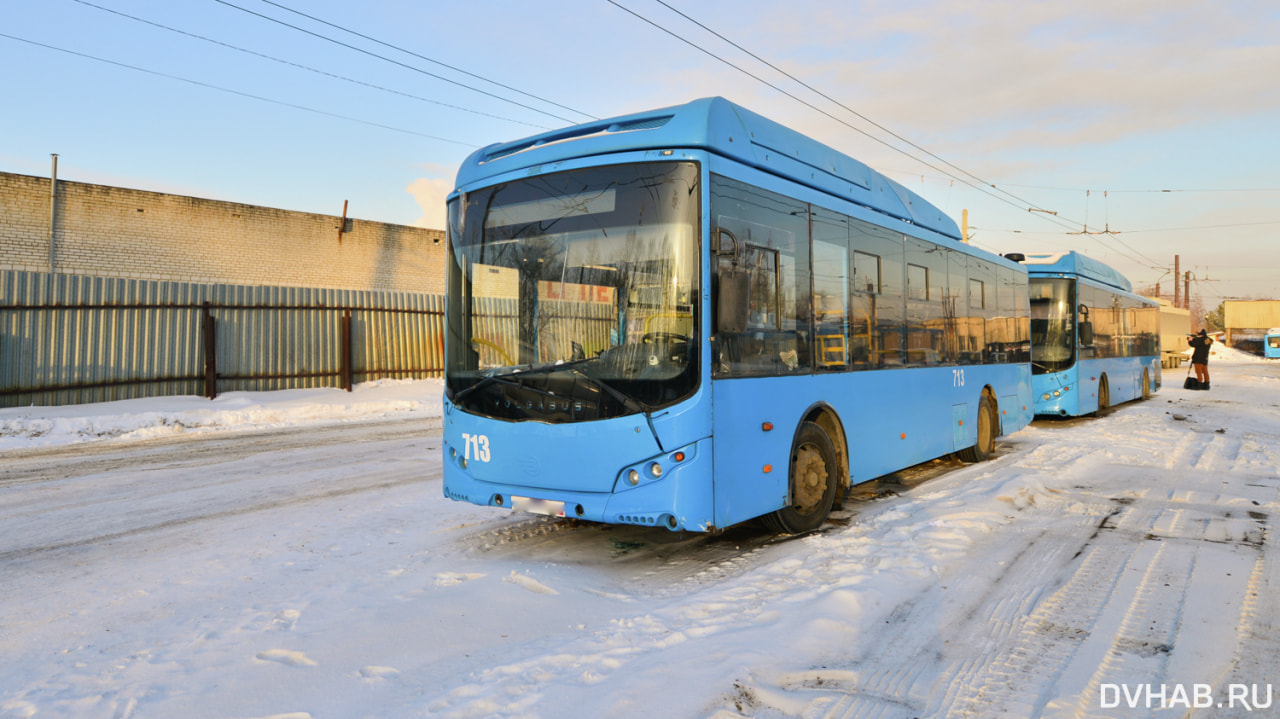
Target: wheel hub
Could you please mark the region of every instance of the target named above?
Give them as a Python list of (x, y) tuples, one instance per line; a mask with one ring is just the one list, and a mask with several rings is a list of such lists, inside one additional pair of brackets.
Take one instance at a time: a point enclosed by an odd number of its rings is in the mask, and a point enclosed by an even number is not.
[(797, 451), (794, 462), (795, 472), (795, 492), (794, 503), (797, 510), (803, 513), (811, 511), (819, 505), (826, 491), (828, 471), (820, 451), (809, 445), (804, 445)]

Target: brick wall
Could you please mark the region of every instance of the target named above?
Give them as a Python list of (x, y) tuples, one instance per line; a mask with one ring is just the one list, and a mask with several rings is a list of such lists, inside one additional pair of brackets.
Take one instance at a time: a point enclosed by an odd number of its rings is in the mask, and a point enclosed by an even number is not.
[[(350, 219), (339, 241), (340, 216), (312, 214), (182, 196), (59, 180), (54, 255), (54, 272), (135, 279), (227, 284), (444, 293), (444, 231)], [(49, 178), (0, 172), (0, 270), (49, 272)]]

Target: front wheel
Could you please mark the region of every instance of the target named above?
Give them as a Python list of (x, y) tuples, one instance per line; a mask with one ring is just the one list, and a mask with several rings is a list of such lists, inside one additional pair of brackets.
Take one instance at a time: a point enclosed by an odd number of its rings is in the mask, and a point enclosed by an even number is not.
[(832, 441), (820, 426), (811, 422), (805, 422), (800, 425), (794, 441), (790, 460), (788, 506), (764, 516), (763, 521), (771, 531), (787, 534), (803, 533), (816, 529), (824, 523), (833, 506), (838, 484), (837, 469), (839, 465)]
[(976, 439), (974, 446), (962, 450), (958, 453), (960, 460), (967, 462), (979, 462), (986, 461), (994, 452), (994, 445), (996, 433), (995, 411), (988, 396), (984, 393), (981, 398), (978, 407)]
[(1094, 416), (1098, 417), (1104, 416), (1111, 405), (1109, 397), (1109, 384), (1106, 376), (1104, 374), (1100, 380), (1097, 392), (1098, 402), (1098, 406)]

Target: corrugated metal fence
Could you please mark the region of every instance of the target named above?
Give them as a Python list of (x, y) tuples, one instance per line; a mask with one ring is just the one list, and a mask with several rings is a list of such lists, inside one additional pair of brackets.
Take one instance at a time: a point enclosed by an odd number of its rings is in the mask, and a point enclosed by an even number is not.
[(12, 271), (0, 272), (0, 407), (69, 404), (166, 395), (196, 394), (214, 397), (218, 392), (328, 386), (350, 388), (351, 383), (381, 378), (419, 378), (443, 376), (443, 296), (429, 294), (193, 284)]

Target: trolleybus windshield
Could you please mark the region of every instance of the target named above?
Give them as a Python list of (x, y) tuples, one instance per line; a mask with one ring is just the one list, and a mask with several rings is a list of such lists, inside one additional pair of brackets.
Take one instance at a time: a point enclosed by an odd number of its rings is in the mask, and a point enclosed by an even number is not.
[(1044, 374), (1063, 371), (1075, 364), (1076, 357), (1074, 281), (1069, 279), (1054, 279), (1032, 278), (1030, 282), (1031, 329), (1032, 343), (1032, 374)]
[(668, 405), (690, 395), (697, 386), (698, 307), (698, 166), (671, 162), (605, 166), (538, 176), (471, 192), (454, 199), (451, 207), (448, 318), (447, 391), (453, 403), (470, 412), (501, 419), (564, 422), (616, 417)]

